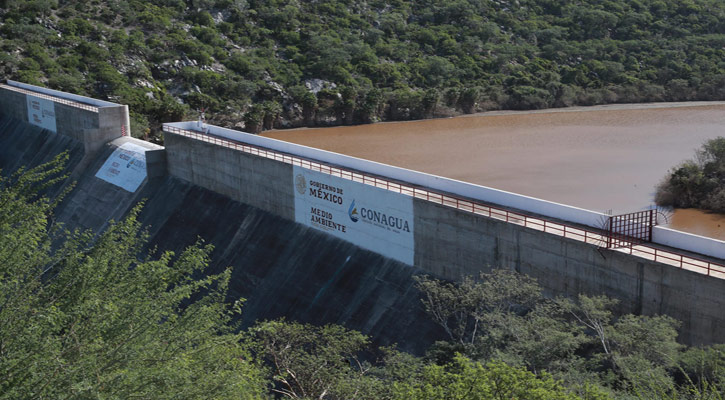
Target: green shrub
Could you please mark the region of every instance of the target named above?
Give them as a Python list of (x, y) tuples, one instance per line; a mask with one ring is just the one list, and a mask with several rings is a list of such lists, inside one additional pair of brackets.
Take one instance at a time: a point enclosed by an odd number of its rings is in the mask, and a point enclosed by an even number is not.
[(708, 141), (697, 151), (694, 159), (687, 161), (673, 169), (657, 187), (656, 191), (655, 200), (658, 205), (685, 208), (695, 207), (722, 213), (725, 213), (725, 137), (719, 137)]

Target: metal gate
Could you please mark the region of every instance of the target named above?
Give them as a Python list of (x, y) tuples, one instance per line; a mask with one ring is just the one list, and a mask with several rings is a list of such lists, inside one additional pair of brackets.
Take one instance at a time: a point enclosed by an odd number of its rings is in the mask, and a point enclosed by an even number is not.
[(657, 223), (657, 217), (656, 210), (652, 209), (644, 211), (614, 216), (609, 216), (608, 223), (607, 248), (613, 248), (630, 247), (639, 243), (652, 242), (652, 229)]

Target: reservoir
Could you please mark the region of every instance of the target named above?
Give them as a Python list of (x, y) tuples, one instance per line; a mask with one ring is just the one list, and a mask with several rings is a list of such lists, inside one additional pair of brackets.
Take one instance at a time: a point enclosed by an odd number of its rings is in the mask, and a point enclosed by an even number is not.
[[(653, 205), (655, 187), (671, 168), (694, 156), (694, 151), (709, 139), (725, 135), (725, 102), (693, 102), (689, 103), (661, 103), (634, 105), (614, 105), (521, 112), (493, 112), (450, 118), (403, 122), (391, 122), (356, 126), (268, 131), (265, 136), (384, 163), (596, 211), (618, 214), (643, 210)], [(671, 228), (725, 240), (725, 216), (689, 209), (668, 213), (668, 223)]]

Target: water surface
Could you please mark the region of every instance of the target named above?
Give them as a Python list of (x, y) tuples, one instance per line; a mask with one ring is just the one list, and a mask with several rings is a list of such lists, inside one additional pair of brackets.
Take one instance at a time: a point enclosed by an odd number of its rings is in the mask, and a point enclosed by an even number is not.
[[(695, 149), (708, 139), (725, 135), (725, 102), (710, 103), (682, 103), (639, 105), (621, 105), (528, 112), (503, 112), (442, 119), (314, 129), (302, 129), (266, 132), (265, 136), (513, 192), (597, 211), (621, 213), (642, 210), (652, 205), (655, 186), (672, 167), (693, 156)], [(702, 213), (696, 210), (677, 210), (671, 217), (671, 228), (725, 239), (725, 216)]]

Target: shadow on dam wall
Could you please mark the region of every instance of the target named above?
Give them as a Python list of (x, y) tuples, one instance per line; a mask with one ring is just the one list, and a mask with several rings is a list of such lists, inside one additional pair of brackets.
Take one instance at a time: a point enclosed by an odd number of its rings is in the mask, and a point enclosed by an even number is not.
[(72, 172), (81, 162), (85, 153), (83, 144), (67, 136), (55, 134), (45, 131), (42, 128), (11, 118), (0, 115), (0, 165), (4, 176), (8, 176), (13, 172), (23, 167), (33, 167), (50, 161), (59, 154), (66, 151), (68, 155), (67, 169)]
[(435, 340), (441, 339), (442, 332), (425, 314), (412, 276), (422, 271), (272, 214), (170, 176), (151, 177), (133, 194), (95, 177), (96, 173), (120, 142), (132, 139), (118, 139), (94, 154), (86, 155), (82, 144), (74, 139), (53, 133), (8, 117), (1, 117), (0, 122), (0, 166), (6, 175), (22, 166), (32, 167), (47, 161), (63, 151), (69, 151), (68, 169), (78, 184), (55, 211), (57, 219), (71, 229), (91, 229), (98, 232), (106, 228), (109, 220), (119, 220), (142, 199), (146, 203), (138, 219), (147, 227), (150, 237), (149, 246), (178, 253), (201, 238), (214, 246), (210, 272), (220, 272), (229, 266), (233, 268), (229, 296), (247, 298), (242, 313), (242, 325), (248, 326), (259, 320), (281, 317), (314, 324), (337, 323), (370, 335), (377, 346), (398, 343), (402, 350), (420, 354)]

